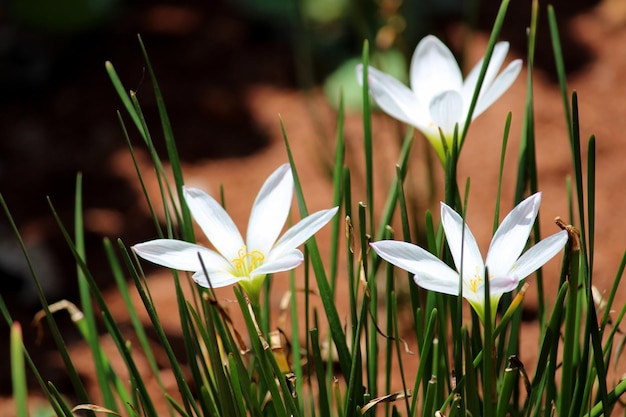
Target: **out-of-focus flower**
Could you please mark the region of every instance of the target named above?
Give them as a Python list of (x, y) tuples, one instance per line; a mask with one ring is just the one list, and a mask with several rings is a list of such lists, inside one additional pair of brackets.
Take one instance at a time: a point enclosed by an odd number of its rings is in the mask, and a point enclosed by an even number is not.
[(458, 295), (460, 278), (457, 271), (461, 271), (462, 282), (461, 295), (467, 299), (484, 323), (484, 313), (485, 269), (489, 275), (491, 319), (494, 324), (498, 303), (502, 295), (515, 289), (522, 280), (534, 272), (562, 250), (568, 239), (567, 231), (561, 231), (541, 241), (522, 254), (538, 212), (542, 194), (537, 193), (521, 202), (506, 216), (493, 237), (484, 263), (476, 241), (466, 224), (463, 232), (463, 219), (455, 211), (445, 204), (441, 202), (441, 219), (449, 247), (456, 267), (456, 271), (427, 251), (410, 243), (388, 240), (370, 244), (379, 256), (391, 263), (414, 274), (415, 283), (425, 289), (451, 295)]
[[(433, 145), (441, 161), (445, 161), (445, 154), (439, 129), (442, 130), (448, 149), (452, 147), (455, 125), (462, 129), (466, 119), (482, 65), (482, 59), (470, 72), (465, 80), (451, 51), (435, 36), (429, 35), (420, 41), (413, 55), (410, 70), (410, 88), (391, 76), (368, 66), (368, 82), (371, 95), (377, 104), (388, 114), (401, 121), (414, 126), (422, 132)], [(496, 44), (488, 66), (477, 103), (472, 114), (472, 119), (476, 118), (490, 106), (508, 89), (518, 76), (522, 65), (521, 60), (514, 60), (498, 75), (510, 45), (505, 41)], [(357, 68), (358, 81), (362, 84), (363, 68), (361, 64)]]
[(319, 211), (305, 218), (289, 229), (278, 239), (289, 213), (293, 194), (293, 178), (289, 164), (284, 164), (271, 174), (259, 192), (251, 211), (245, 242), (231, 218), (217, 201), (199, 189), (184, 187), (184, 198), (194, 218), (216, 250), (209, 249), (199, 245), (172, 239), (158, 239), (134, 245), (133, 249), (141, 257), (154, 263), (174, 269), (194, 272), (193, 280), (202, 287), (221, 287), (237, 283), (242, 286), (249, 296), (256, 299), (267, 274), (293, 269), (303, 263), (303, 253), (296, 248), (307, 240), (327, 223), (337, 213), (338, 207)]

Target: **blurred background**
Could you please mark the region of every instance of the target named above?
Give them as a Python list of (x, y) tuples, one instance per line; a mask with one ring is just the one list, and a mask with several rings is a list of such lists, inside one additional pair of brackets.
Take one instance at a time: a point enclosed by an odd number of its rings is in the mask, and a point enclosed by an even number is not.
[[(233, 217), (241, 224), (264, 178), (285, 159), (278, 115), (282, 116), (304, 172), (312, 175), (308, 187), (312, 209), (326, 207), (330, 199), (327, 169), (332, 159), (338, 92), (344, 92), (347, 113), (346, 134), (349, 141), (359, 142), (361, 94), (353, 69), (360, 59), (364, 39), (370, 40), (371, 64), (405, 81), (412, 51), (423, 36), (433, 32), (449, 45), (466, 71), (482, 56), (500, 2), (496, 0), (217, 0), (209, 1), (85, 0), (5, 0), (0, 7), (0, 190), (35, 261), (36, 270), (51, 300), (76, 297), (75, 266), (51, 213), (47, 195), (67, 226), (72, 224), (76, 174), (82, 171), (89, 264), (104, 288), (111, 284), (101, 245), (102, 237), (121, 238), (128, 244), (154, 238), (154, 227), (142, 198), (116, 113), (122, 106), (105, 72), (104, 61), (111, 61), (127, 88), (136, 91), (156, 143), (162, 143), (156, 104), (136, 36), (142, 34), (166, 102), (188, 182), (214, 191), (224, 183)], [(603, 134), (598, 156), (623, 171), (623, 163), (615, 162), (624, 148), (623, 95), (626, 91), (625, 8), (623, 0), (555, 0), (566, 67), (573, 86), (581, 90), (583, 132)], [(546, 168), (546, 185), (560, 189), (551, 203), (561, 209), (569, 157), (545, 13), (547, 2), (539, 1), (541, 12), (535, 66), (538, 90), (537, 134), (549, 137), (545, 148), (538, 147), (540, 170)], [(525, 87), (525, 71), (508, 94), (472, 127), (470, 136), (476, 147), (466, 146), (460, 175), (472, 175), (473, 182), (489, 184), (485, 200), (494, 197), (497, 162), (482, 159), (490, 141), (500, 141), (506, 112), (514, 111), (514, 137), (518, 137)], [(39, 303), (28, 270), (7, 221), (0, 221), (0, 290), (17, 317), (29, 322)], [(507, 59), (526, 58), (526, 28), (530, 22), (531, 1), (512, 1), (501, 36), (513, 45)], [(376, 147), (393, 164), (404, 127), (379, 114), (374, 127), (382, 132)], [(131, 130), (131, 137), (149, 178), (149, 162), (136, 133)], [(625, 243), (623, 237), (607, 256), (609, 262), (620, 255)], [(605, 180), (610, 190), (620, 186), (619, 175), (614, 172)], [(9, 377), (0, 371), (0, 393), (9, 393)], [(516, 143), (513, 137), (510, 155), (514, 172)], [(0, 339), (6, 340), (7, 326), (0, 323)], [(380, 181), (394, 176), (392, 164)], [(599, 197), (599, 203), (615, 204), (615, 200)], [(429, 147), (417, 145), (419, 151), (428, 155)]]

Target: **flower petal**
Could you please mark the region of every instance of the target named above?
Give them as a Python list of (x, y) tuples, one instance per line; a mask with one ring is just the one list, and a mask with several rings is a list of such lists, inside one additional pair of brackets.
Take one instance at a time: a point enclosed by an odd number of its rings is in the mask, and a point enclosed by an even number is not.
[[(375, 102), (380, 106), (382, 110), (394, 118), (410, 125), (413, 125), (420, 129), (428, 125), (428, 121), (426, 117), (425, 111), (420, 111), (420, 103), (418, 99), (410, 89), (397, 79), (370, 66), (368, 69), (368, 81), (370, 93)], [(357, 77), (360, 84), (362, 85), (363, 70), (362, 65), (357, 65)]]
[(243, 278), (234, 275), (226, 271), (217, 271), (209, 272), (209, 279), (204, 273), (204, 271), (197, 271), (192, 277), (195, 282), (199, 285), (205, 288), (218, 288), (223, 287), (234, 284), (240, 281)]
[(284, 235), (280, 238), (274, 247), (270, 251), (267, 257), (267, 263), (272, 262), (287, 254), (310, 238), (314, 234), (330, 221), (337, 212), (339, 207), (335, 207), (327, 210), (322, 210), (310, 215), (303, 219), (286, 231)]
[(284, 225), (290, 210), (293, 194), (293, 178), (289, 164), (284, 164), (271, 174), (263, 185), (256, 198), (251, 211), (248, 225), (246, 242), (248, 253), (257, 250), (264, 254), (267, 254), (276, 241)]
[(451, 51), (435, 36), (429, 35), (422, 39), (419, 43), (413, 55), (411, 63), (410, 76), (411, 88), (419, 100), (429, 103), (434, 96), (446, 90), (455, 90), (460, 92), (462, 87), (462, 75), (457, 62)]
[(388, 262), (416, 275), (414, 279), (417, 285), (426, 289), (451, 295), (458, 295), (459, 291), (459, 274), (452, 269), (436, 257), (427, 251), (413, 244), (405, 242), (389, 240), (384, 240), (369, 244), (379, 256)]
[[(500, 69), (509, 50), (509, 42), (500, 42), (495, 45), (483, 82), (480, 97), (488, 90)], [(472, 69), (465, 79), (463, 86), (463, 96), (466, 101), (468, 106), (474, 93), (480, 72), (484, 61), (484, 56)]]
[(474, 119), (488, 108), (505, 92), (509, 89), (520, 73), (522, 66), (522, 61), (518, 59), (510, 63), (505, 69), (487, 89), (480, 97), (473, 114)]
[(151, 262), (167, 267), (179, 270), (196, 272), (202, 270), (202, 266), (199, 259), (198, 254), (202, 257), (205, 267), (208, 271), (219, 270), (227, 270), (232, 268), (231, 264), (219, 254), (204, 247), (186, 242), (172, 239), (158, 239), (134, 245), (132, 248), (139, 256)]
[[(458, 91), (448, 90), (437, 95), (429, 102), (429, 113), (436, 127), (441, 128), (446, 138), (449, 138), (449, 142), (452, 143), (452, 136), (454, 132), (455, 125), (460, 122), (463, 116), (463, 99)], [(463, 125), (459, 127), (462, 129)]]
[(271, 261), (265, 263), (251, 272), (250, 274), (250, 278), (254, 278), (261, 275), (265, 275), (278, 272), (290, 270), (295, 268), (303, 262), (304, 257), (301, 251), (297, 249), (292, 249), (292, 250), (282, 254), (281, 256)]
[[(518, 285), (520, 280), (513, 276), (494, 276), (489, 280), (490, 288), (490, 298), (496, 297), (499, 299), (502, 294), (510, 292), (514, 290)], [(477, 294), (480, 294), (481, 298), (483, 297), (485, 289), (484, 288), (484, 282), (477, 287)]]
[(563, 249), (568, 240), (568, 236), (567, 231), (561, 231), (539, 242), (523, 254), (512, 267), (509, 273), (516, 276), (519, 282), (534, 272), (555, 256), (559, 252)]
[(201, 190), (193, 188), (184, 187), (183, 190), (186, 202), (194, 218), (205, 234), (213, 246), (228, 260), (234, 259), (238, 256), (238, 252), (244, 245), (243, 240), (237, 228), (231, 218), (217, 201)]
[(541, 201), (541, 193), (536, 193), (518, 204), (506, 217), (498, 228), (492, 239), (488, 252), (486, 260), (486, 265), (490, 275), (495, 276), (507, 275), (524, 249), (537, 215)]
[[(465, 282), (466, 281), (477, 275), (482, 279), (484, 276), (484, 266), (481, 254), (476, 241), (466, 223), (464, 233), (463, 230), (463, 220), (460, 215), (444, 203), (441, 203), (441, 217), (447, 241), (456, 266), (457, 270), (461, 272), (461, 261), (463, 265), (462, 273)], [(462, 232), (463, 234), (464, 244), (461, 246)]]

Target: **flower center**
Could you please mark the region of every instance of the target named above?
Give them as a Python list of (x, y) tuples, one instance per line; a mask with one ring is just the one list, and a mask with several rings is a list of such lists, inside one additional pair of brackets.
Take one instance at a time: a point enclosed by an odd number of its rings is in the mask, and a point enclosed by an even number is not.
[(468, 279), (468, 283), (470, 288), (472, 292), (477, 293), (478, 289), (480, 285), (483, 281), (483, 277), (479, 273), (479, 269), (480, 268), (476, 267), (476, 270), (472, 277)]
[(257, 250), (250, 252), (247, 251), (247, 247), (244, 245), (239, 249), (238, 253), (238, 257), (231, 260), (231, 262), (236, 270), (238, 276), (249, 277), (251, 271), (252, 271), (262, 264), (264, 260), (264, 254)]

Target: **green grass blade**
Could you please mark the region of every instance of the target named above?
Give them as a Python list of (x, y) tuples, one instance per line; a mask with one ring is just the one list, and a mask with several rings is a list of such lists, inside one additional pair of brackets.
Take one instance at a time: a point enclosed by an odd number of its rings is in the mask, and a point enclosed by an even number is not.
[(124, 122), (122, 116), (118, 110), (117, 114), (130, 155), (133, 161), (138, 180), (139, 180), (145, 200), (148, 205), (149, 210), (154, 223), (155, 229), (160, 239), (164, 237), (163, 232), (162, 232), (158, 217), (148, 193), (146, 185), (140, 170), (139, 165)]
[(587, 211), (588, 233), (587, 243), (588, 245), (588, 268), (590, 277), (593, 271), (594, 259), (595, 237), (595, 183), (596, 171), (595, 167), (596, 157), (596, 143), (595, 136), (591, 136), (588, 143), (587, 160)]
[(500, 5), (491, 33), (487, 48), (472, 98), (469, 107), (466, 120), (461, 133), (458, 144), (458, 149), (460, 150), (464, 144), (465, 138), (472, 120), (474, 112), (482, 86), (493, 51), (503, 25), (509, 3), (509, 0), (503, 0)]
[(604, 313), (601, 326), (601, 334), (603, 334), (606, 326), (610, 321), (610, 315), (614, 300), (617, 293), (618, 288), (623, 276), (624, 269), (626, 268), (626, 250), (623, 255), (617, 272), (608, 298), (607, 299)]
[[(463, 386), (465, 393), (464, 399), (466, 411), (472, 415), (480, 415), (480, 400), (478, 388), (479, 384), (476, 368), (471, 362), (467, 361), (466, 360)], [(471, 348), (470, 339), (468, 332), (467, 327), (462, 328), (462, 339), (465, 356), (467, 358), (473, 357)]]
[(27, 264), (35, 285), (36, 290), (47, 320), (54, 341), (60, 354), (78, 400), (82, 402), (88, 402), (88, 397), (87, 392), (72, 362), (60, 331), (54, 320), (42, 288), (25, 245), (2, 194), (0, 194), (0, 203), (9, 222), (11, 228), (18, 241), (20, 247), (25, 257)]
[(283, 391), (286, 395), (281, 395), (274, 378), (282, 379), (282, 375), (280, 372), (276, 373), (271, 363), (272, 353), (265, 341), (261, 339), (261, 335), (259, 335), (247, 303), (239, 288), (235, 287), (234, 290), (247, 327), (253, 352), (257, 361), (256, 362), (260, 377), (267, 388), (272, 399), (270, 405), (276, 417), (287, 417), (291, 412), (295, 411), (295, 406), (291, 407), (288, 412), (287, 410), (291, 396), (288, 392)]
[[(607, 394), (609, 404), (614, 405), (620, 397), (626, 392), (626, 379), (621, 380), (615, 388)], [(589, 413), (585, 414), (585, 417), (598, 417), (602, 415), (606, 416), (611, 414), (606, 414), (605, 403), (601, 403), (594, 406)]]
[(577, 379), (577, 366), (580, 359), (575, 357), (576, 347), (579, 343), (579, 330), (576, 326), (576, 321), (580, 313), (577, 308), (579, 279), (580, 253), (579, 248), (573, 248), (570, 242), (567, 249), (570, 253), (570, 264), (568, 282), (568, 293), (566, 302), (565, 319), (565, 326), (563, 344), (563, 362), (561, 378), (561, 384), (559, 400), (557, 407), (559, 414), (564, 416), (569, 415), (570, 407), (574, 392), (574, 384)]
[[(183, 299), (183, 304), (188, 309), (189, 314), (181, 312), (181, 321), (184, 320), (183, 329), (183, 335), (188, 358), (190, 362), (193, 378), (196, 384), (201, 383), (203, 387), (211, 387), (210, 392), (214, 399), (213, 403), (219, 415), (236, 415), (236, 407), (233, 395), (233, 386), (228, 382), (232, 379), (227, 373), (223, 366), (223, 361), (220, 350), (220, 346), (213, 321), (213, 314), (208, 313), (205, 317), (207, 326), (203, 326), (202, 321), (199, 315), (189, 303), (185, 303)], [(208, 369), (204, 369), (204, 374), (207, 377), (201, 376), (199, 367), (196, 363), (196, 353), (194, 349), (199, 352), (198, 340), (191, 340), (191, 326), (187, 323), (192, 317), (198, 333), (206, 348), (212, 372), (210, 375)], [(208, 411), (210, 407), (207, 401), (202, 401), (203, 415), (208, 415)], [(205, 368), (209, 364), (204, 364)]]
[[(393, 337), (395, 341), (396, 353), (398, 364), (398, 368), (400, 373), (400, 377), (402, 382), (402, 388), (404, 393), (408, 393), (405, 374), (403, 365), (402, 356), (401, 345), (403, 342), (401, 338), (399, 329), (398, 310), (397, 299), (395, 291), (391, 296), (391, 314), (393, 322)], [(409, 395), (404, 395), (404, 399), (406, 412), (406, 415), (410, 415), (410, 410)]]
[[(300, 328), (299, 323), (300, 313), (299, 308), (302, 308), (297, 301), (296, 296), (298, 292), (296, 285), (296, 278), (295, 274), (292, 270), (290, 273), (290, 289), (291, 301), (290, 305), (291, 311), (291, 325), (292, 333), (291, 342), (292, 348), (294, 373), (295, 377), (296, 392), (300, 393), (304, 392), (304, 374), (302, 364), (300, 336)], [(303, 410), (304, 408), (303, 398), (298, 395), (298, 408)], [(305, 293), (308, 293), (308, 288), (305, 287)]]
[[(130, 272), (141, 299), (156, 332), (158, 338), (167, 355), (179, 389), (183, 398), (187, 412), (192, 415), (192, 408), (198, 416), (200, 414), (195, 403), (190, 388), (187, 383), (183, 372), (161, 325), (153, 303), (141, 282), (139, 274), (135, 268), (127, 249), (119, 239), (118, 244), (127, 267)], [(136, 255), (135, 262), (139, 265)]]
[[(55, 411), (57, 415), (61, 415), (62, 413), (54, 397), (48, 388), (47, 383), (43, 379), (37, 367), (23, 344), (21, 346), (23, 358), (26, 360), (33, 375), (34, 375), (42, 390), (46, 396), (51, 406)], [(16, 323), (12, 319), (3, 298), (0, 293), (0, 312), (10, 328)]]
[(567, 80), (564, 62), (557, 21), (553, 5), (548, 5), (547, 9), (549, 26), (557, 73), (563, 103), (564, 113), (566, 121), (566, 125), (571, 139), (572, 137), (572, 120), (569, 103), (569, 96), (567, 86)]
[(109, 239), (105, 238), (103, 244), (110, 268), (125, 306), (135, 333), (141, 347), (143, 353), (162, 391), (165, 392), (165, 387), (162, 381), (161, 373), (144, 328), (138, 315), (130, 296), (127, 283), (120, 264)]
[(366, 39), (363, 45), (362, 56), (363, 68), (362, 83), (363, 111), (362, 115), (363, 119), (364, 139), (365, 172), (366, 176), (366, 199), (368, 210), (368, 217), (369, 221), (368, 234), (374, 235), (374, 191), (373, 178), (374, 174), (373, 159), (372, 131), (371, 116), (371, 109), (369, 95), (369, 81), (368, 77), (369, 63), (369, 43)]
[[(531, 393), (527, 401), (528, 404), (527, 409), (528, 416), (532, 408), (539, 408), (541, 397), (543, 393), (543, 389), (539, 389), (542, 384), (543, 377), (548, 367), (548, 362), (551, 352), (556, 352), (556, 348), (559, 340), (560, 332), (564, 307), (564, 302), (568, 287), (566, 282), (560, 287), (548, 325), (545, 330), (540, 347), (539, 357), (537, 363), (535, 374), (532, 379), (531, 388)], [(554, 374), (546, 373), (549, 376)]]
[(398, 187), (404, 180), (407, 173), (410, 154), (414, 140), (414, 130), (410, 128), (404, 138), (400, 152), (400, 154), (397, 165), (396, 171), (401, 173), (401, 175), (396, 175), (389, 189), (390, 191), (388, 195), (381, 215), (379, 224), (375, 239), (377, 241), (382, 239), (385, 232), (386, 228), (391, 222), (398, 200)]
[(319, 341), (319, 333), (318, 329), (314, 328), (309, 331), (310, 335), (313, 364), (318, 385), (318, 391), (317, 408), (320, 417), (331, 417), (332, 415), (330, 409), (330, 400), (328, 396), (329, 389), (326, 384), (326, 379), (324, 376), (325, 371)]
[(133, 105), (129, 97), (128, 91), (124, 87), (111, 62), (107, 61), (105, 64), (105, 68), (113, 85), (125, 108), (133, 121), (139, 132), (143, 132), (142, 125), (138, 115), (135, 110)]
[[(335, 158), (333, 170), (333, 206), (341, 206), (343, 198), (343, 166), (345, 158), (344, 116), (344, 103), (343, 94), (340, 94), (339, 105), (337, 120), (337, 130), (335, 152)], [(332, 220), (331, 229), (330, 276), (331, 288), (335, 288), (336, 277), (338, 269), (339, 245), (339, 237), (340, 229), (343, 224), (344, 219), (339, 214)]]
[(26, 377), (23, 349), (23, 343), (21, 325), (16, 322), (11, 326), (10, 335), (10, 355), (13, 397), (16, 407), (16, 417), (28, 417), (28, 395)]
[[(105, 362), (104, 354), (100, 346), (99, 337), (89, 285), (81, 267), (76, 265), (79, 292), (81, 303), (81, 310), (83, 314), (87, 329), (83, 333), (89, 346), (94, 363), (96, 376), (102, 397), (104, 407), (114, 411), (119, 411), (107, 376), (109, 368)], [(78, 256), (86, 262), (86, 255), (84, 237), (82, 198), (82, 174), (79, 173), (76, 178), (74, 233), (74, 243)]]
[[(61, 416), (70, 417), (76, 417), (72, 411), (67, 403), (52, 382), (48, 382), (48, 386), (49, 390), (53, 397), (55, 401), (59, 411), (61, 411)], [(90, 415), (95, 416), (95, 413), (91, 412), (86, 412)]]
[(183, 218), (183, 222), (181, 226), (184, 239), (191, 242), (195, 241), (191, 218), (191, 215), (185, 203), (182, 189), (184, 182), (180, 161), (174, 139), (173, 132), (162, 94), (155, 74), (146, 49), (141, 36), (137, 36), (153, 86), (160, 117), (169, 159), (178, 195), (178, 199), (181, 209)]
[(244, 402), (243, 403), (244, 396), (242, 387), (244, 386), (242, 381), (241, 381), (239, 372), (237, 372), (237, 366), (234, 357), (232, 353), (229, 353), (228, 360), (229, 368), (231, 371), (229, 374), (231, 378), (233, 393), (232, 397), (237, 411), (236, 416), (242, 417), (247, 415)]
[(438, 312), (437, 309), (433, 309), (430, 314), (425, 330), (423, 344), (420, 348), (420, 359), (414, 387), (412, 391), (413, 395), (411, 406), (411, 413), (408, 415), (416, 415), (417, 411), (417, 406), (418, 392), (420, 384), (423, 379), (428, 366), (432, 365), (429, 361), (431, 357), (434, 343), (433, 342), (435, 335), (435, 329), (437, 321), (437, 316)]
[[(327, 279), (318, 248), (314, 236), (306, 244), (308, 249), (316, 280), (320, 294), (320, 298), (323, 304), (331, 332), (332, 337), (338, 353), (339, 361), (344, 377), (347, 378), (350, 373), (350, 366), (351, 360), (346, 341), (346, 337), (334, 301), (334, 295)], [(294, 159), (289, 144), (288, 138), (284, 126), (281, 121), (282, 131), (294, 179), (294, 183), (296, 191), (296, 197), (301, 217), (304, 218), (308, 213)]]

